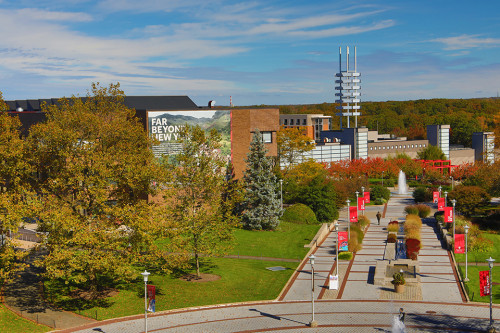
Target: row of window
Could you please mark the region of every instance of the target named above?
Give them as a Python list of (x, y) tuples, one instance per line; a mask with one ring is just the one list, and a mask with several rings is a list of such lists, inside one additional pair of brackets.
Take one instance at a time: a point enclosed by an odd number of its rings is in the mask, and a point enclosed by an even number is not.
[[(301, 125), (300, 123), (301, 119), (284, 119), (283, 125), (287, 126), (288, 125)], [(302, 125), (305, 126), (306, 124), (306, 118), (302, 119)]]
[[(399, 149), (414, 148), (419, 148), (426, 147), (426, 144), (412, 144), (410, 145), (399, 145)], [(397, 144), (396, 146), (382, 146), (376, 147), (378, 146), (372, 147), (370, 147), (370, 150), (381, 150), (398, 149), (398, 148)]]

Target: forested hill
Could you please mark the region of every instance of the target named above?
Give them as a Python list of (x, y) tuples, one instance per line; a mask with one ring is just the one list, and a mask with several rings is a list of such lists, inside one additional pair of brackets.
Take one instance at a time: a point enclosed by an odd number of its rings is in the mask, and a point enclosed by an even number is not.
[[(409, 139), (426, 138), (426, 125), (433, 124), (451, 124), (451, 143), (470, 147), (472, 133), (478, 131), (495, 131), (498, 139), (500, 135), (499, 131), (500, 123), (500, 98), (484, 98), (482, 99), (437, 99), (406, 101), (361, 102), (361, 110), (362, 116), (358, 118), (358, 126), (366, 126), (372, 130), (378, 129), (380, 133), (389, 133), (401, 136), (405, 136)], [(300, 105), (287, 105), (279, 106), (280, 113), (284, 114), (305, 113), (319, 113), (332, 116), (332, 123), (333, 129), (339, 129), (339, 119), (336, 115), (335, 103), (324, 103), (322, 104)], [(344, 127), (347, 122), (344, 118)]]

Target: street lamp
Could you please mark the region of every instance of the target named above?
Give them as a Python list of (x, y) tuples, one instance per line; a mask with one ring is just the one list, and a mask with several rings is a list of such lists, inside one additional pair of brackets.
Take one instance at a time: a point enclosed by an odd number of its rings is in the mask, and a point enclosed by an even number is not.
[(446, 191), (444, 192), (445, 198), (445, 207), (447, 207), (447, 198), (448, 192)]
[(312, 304), (312, 319), (309, 325), (311, 327), (317, 327), (317, 323), (314, 318), (314, 264), (315, 258), (314, 254), (312, 254), (309, 256), (309, 260), (311, 265), (311, 280)]
[(147, 328), (147, 307), (148, 309), (147, 302), (147, 286), (148, 276), (151, 274), (145, 270), (141, 275), (143, 276), (144, 280), (145, 287), (144, 292), (145, 313), (145, 321), (144, 323), (145, 333), (147, 333), (148, 329)]
[(489, 278), (489, 284), (490, 302), (490, 322), (489, 329), (490, 331), (493, 327), (492, 308), (492, 272), (493, 264), (495, 260), (490, 257), (491, 258), (485, 260), (488, 262), (488, 263), (490, 271)]
[(339, 281), (339, 256), (338, 258), (339, 250), (339, 239), (338, 234), (339, 230), (339, 226), (338, 222), (335, 222), (334, 226), (336, 233), (337, 237), (337, 241), (336, 258), (336, 265), (337, 281)]
[[(362, 188), (361, 195), (364, 199), (364, 194), (365, 188), (363, 185), (361, 188), (361, 190)], [(364, 209), (362, 212), (363, 216), (364, 214)], [(365, 208), (366, 210), (366, 207)]]
[(280, 196), (281, 208), (283, 211), (283, 196), (282, 191), (283, 179), (278, 180), (280, 181)]
[(359, 216), (359, 212), (358, 209), (359, 205), (358, 200), (359, 192), (357, 191), (355, 192), (356, 196), (356, 211), (358, 216)]
[(464, 281), (467, 282), (469, 281), (468, 276), (468, 248), (467, 239), (468, 231), (470, 227), (466, 224), (464, 227), (465, 233), (465, 258), (466, 262), (465, 271), (465, 277)]
[(438, 189), (439, 193), (439, 197), (441, 197), (442, 186), (439, 186)]
[(348, 198), (346, 201), (348, 209), (347, 212), (348, 220), (347, 218), (348, 224), (348, 241), (350, 238), (350, 201)]
[(454, 238), (455, 234), (455, 208), (456, 200), (454, 199), (451, 200), (453, 207), (453, 242), (455, 238), (455, 236)]
[(451, 185), (451, 189), (453, 192), (454, 186), (454, 177), (452, 176), (450, 176), (451, 181), (452, 180)]

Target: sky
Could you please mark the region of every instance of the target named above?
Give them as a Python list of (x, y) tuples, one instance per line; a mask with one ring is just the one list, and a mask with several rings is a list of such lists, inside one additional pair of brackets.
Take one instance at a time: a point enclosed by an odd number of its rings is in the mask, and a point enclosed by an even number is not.
[(200, 106), (206, 106), (209, 100), (215, 100), (217, 105), (229, 105), (230, 95), (235, 105), (335, 103), (335, 75), (339, 70), (339, 46), (344, 56), (347, 45), (352, 50), (350, 63), (354, 63), (352, 48), (357, 47), (357, 70), (361, 73), (362, 101), (407, 100), (437, 98), (468, 98), (497, 96), (500, 89), (500, 1), (428, 0), (323, 1), (267, 0), (243, 1), (229, 0), (0, 0), (0, 89), (5, 100), (54, 98), (86, 95), (94, 81), (104, 85), (119, 82), (126, 95), (187, 95)]

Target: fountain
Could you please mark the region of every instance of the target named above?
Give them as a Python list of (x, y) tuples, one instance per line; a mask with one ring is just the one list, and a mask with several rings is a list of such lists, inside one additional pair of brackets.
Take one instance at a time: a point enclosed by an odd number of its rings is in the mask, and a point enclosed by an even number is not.
[(407, 190), (406, 179), (405, 173), (401, 170), (400, 170), (398, 178), (398, 194), (407, 194)]

